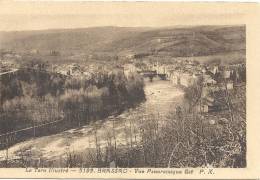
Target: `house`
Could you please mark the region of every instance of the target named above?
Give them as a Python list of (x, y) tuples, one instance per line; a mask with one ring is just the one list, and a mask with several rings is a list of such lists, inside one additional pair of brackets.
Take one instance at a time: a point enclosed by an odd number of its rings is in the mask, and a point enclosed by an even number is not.
[(206, 113), (207, 111), (208, 113), (208, 106), (204, 104), (205, 105), (198, 106), (198, 111)]
[(206, 78), (204, 81), (204, 85), (205, 83), (208, 87), (209, 86), (217, 84), (216, 80), (214, 80), (214, 79), (210, 77), (211, 78)]
[(83, 74), (84, 75), (86, 79), (91, 79), (92, 75), (90, 72), (88, 72), (84, 71)]
[(201, 74), (197, 73), (193, 73), (192, 75), (192, 79), (193, 83), (197, 83), (201, 77)]
[(230, 79), (231, 75), (231, 70), (224, 70), (223, 73), (223, 78), (226, 79)]
[(60, 54), (60, 52), (59, 51), (51, 50), (50, 53), (51, 56), (59, 56)]
[(159, 66), (157, 68), (157, 73), (160, 74), (165, 74), (166, 72), (166, 67), (163, 65)]
[(180, 84), (183, 86), (188, 87), (193, 84), (193, 79), (192, 75), (187, 73), (183, 73), (180, 77)]
[(171, 75), (170, 79), (174, 85), (179, 85), (180, 83), (180, 77), (176, 75), (172, 74), (174, 75)]
[(202, 89), (201, 96), (204, 97), (208, 96), (211, 92), (212, 92), (210, 87), (204, 86)]
[(30, 54), (39, 54), (39, 50), (37, 49), (31, 49)]
[(217, 111), (221, 110), (222, 106), (221, 108), (221, 103), (220, 103), (213, 97), (209, 95), (205, 96), (203, 99), (202, 97), (200, 111), (203, 112), (210, 112)]
[(227, 90), (231, 90), (235, 87), (233, 87), (233, 82), (229, 81), (231, 82), (227, 82), (226, 86), (227, 88)]
[(201, 70), (203, 74), (207, 72), (207, 68), (205, 67), (204, 66)]
[(83, 73), (80, 68), (79, 65), (78, 65), (74, 63), (75, 64), (65, 65), (61, 66), (63, 67), (54, 67), (55, 71), (58, 73), (65, 75), (71, 75), (75, 76), (82, 75)]
[(123, 51), (125, 52), (121, 52), (118, 56), (118, 58), (126, 59), (131, 60), (138, 58), (141, 58), (143, 54), (141, 53), (137, 54), (136, 52), (130, 51)]
[(203, 75), (204, 82), (203, 80), (204, 85), (205, 85), (209, 86), (217, 84), (217, 81), (213, 79), (211, 75), (206, 73)]
[(69, 75), (69, 71), (67, 70), (60, 70), (58, 71), (57, 72), (57, 73), (65, 75)]
[(225, 90), (223, 91), (228, 90), (232, 90), (234, 87), (234, 83), (231, 81), (229, 81), (225, 83), (224, 82), (219, 84), (218, 86), (218, 90)]
[(138, 69), (134, 66), (136, 65), (130, 64), (124, 64), (123, 67), (124, 71), (136, 72), (137, 70)]
[(131, 73), (137, 72), (139, 70), (134, 66), (136, 65), (130, 64), (126, 64), (124, 65), (123, 66), (123, 70), (125, 75), (127, 76)]
[(68, 67), (71, 75), (76, 72), (79, 68), (79, 66), (78, 65), (74, 63), (75, 64), (70, 64)]
[(214, 74), (215, 76), (219, 71), (219, 67), (218, 66), (214, 66), (210, 68), (210, 72)]

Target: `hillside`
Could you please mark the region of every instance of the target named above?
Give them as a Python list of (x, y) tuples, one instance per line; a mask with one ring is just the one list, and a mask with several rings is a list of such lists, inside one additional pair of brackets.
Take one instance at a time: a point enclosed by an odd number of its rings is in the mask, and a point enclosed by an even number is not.
[(211, 55), (227, 52), (240, 51), (245, 51), (245, 26), (199, 26), (197, 27), (160, 28), (139, 28), (117, 27), (102, 27), (78, 29), (52, 30), (31, 31), (11, 32), (0, 32), (0, 45), (1, 49), (10, 49), (21, 52), (26, 52), (35, 49), (39, 50), (41, 52), (48, 52), (51, 50), (55, 50), (59, 51), (63, 54), (72, 53), (102, 53), (123, 54), (127, 53), (166, 54), (175, 57), (200, 56)]

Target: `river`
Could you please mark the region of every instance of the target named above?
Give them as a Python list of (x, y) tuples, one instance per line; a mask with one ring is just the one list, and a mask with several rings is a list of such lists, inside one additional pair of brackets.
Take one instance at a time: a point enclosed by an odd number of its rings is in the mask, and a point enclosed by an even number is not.
[[(174, 110), (176, 105), (182, 102), (183, 92), (178, 88), (173, 86), (173, 84), (169, 81), (156, 80), (158, 81), (146, 82), (145, 87), (146, 101), (133, 108), (126, 110), (121, 114), (116, 116), (110, 116), (104, 119), (96, 121), (82, 127), (72, 129), (56, 134), (37, 138), (18, 143), (8, 149), (8, 160), (16, 159), (20, 159), (22, 155), (27, 155), (34, 159), (38, 159), (53, 160), (62, 157), (68, 150), (78, 153), (82, 152), (89, 148), (95, 148), (97, 143), (101, 147), (107, 146), (108, 140), (115, 136), (118, 146), (126, 144), (129, 140), (128, 131), (135, 132), (132, 134), (138, 134), (141, 122), (144, 121), (151, 116), (158, 116), (161, 121), (164, 120), (169, 112)], [(6, 159), (6, 150), (0, 150), (0, 162)], [(132, 137), (136, 143), (138, 140), (138, 136)]]

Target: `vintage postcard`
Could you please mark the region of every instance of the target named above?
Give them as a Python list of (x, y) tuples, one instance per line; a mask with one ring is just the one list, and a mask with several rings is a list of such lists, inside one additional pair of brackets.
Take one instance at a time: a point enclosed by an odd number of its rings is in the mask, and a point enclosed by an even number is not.
[(218, 178), (249, 179), (260, 178), (259, 131), (259, 84), (260, 55), (259, 50), (260, 38), (259, 3), (185, 3), (163, 2), (92, 2), (50, 1), (0, 1), (0, 178), (75, 178), (180, 179), (185, 178), (214, 179)]

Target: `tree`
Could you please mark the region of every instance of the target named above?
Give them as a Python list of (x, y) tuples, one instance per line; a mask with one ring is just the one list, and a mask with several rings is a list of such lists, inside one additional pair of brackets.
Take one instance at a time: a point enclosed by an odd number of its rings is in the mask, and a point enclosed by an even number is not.
[(190, 86), (185, 89), (185, 94), (184, 96), (187, 101), (189, 105), (189, 109), (192, 110), (195, 106), (196, 105), (200, 102), (202, 94), (203, 86), (203, 78), (201, 77)]

